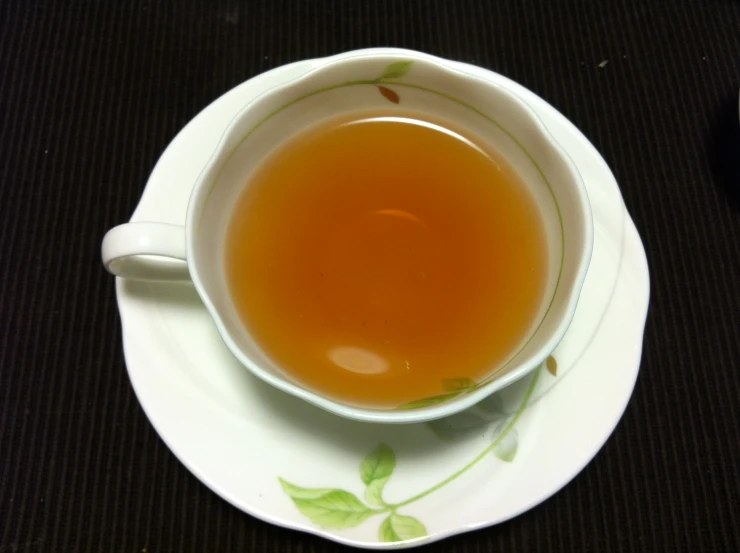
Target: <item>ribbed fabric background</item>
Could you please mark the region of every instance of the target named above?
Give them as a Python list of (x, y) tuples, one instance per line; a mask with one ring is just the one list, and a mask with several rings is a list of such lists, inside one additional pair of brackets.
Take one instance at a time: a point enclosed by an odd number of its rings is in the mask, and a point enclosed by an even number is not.
[(254, 75), (287, 62), (368, 46), (397, 45), (477, 64), (509, 76), (547, 99), (585, 132), (611, 165), (644, 241), (651, 269), (652, 300), (640, 379), (624, 419), (597, 458), (559, 494), (511, 522), (428, 546), (429, 552), (567, 552), (740, 551), (740, 132), (737, 120), (740, 79), (740, 2), (733, 0), (417, 0), (322, 0), (49, 2), (1, 0), (0, 15), (0, 552), (326, 552), (344, 549), (333, 543), (264, 524), (226, 504), (195, 479), (160, 441), (136, 401), (125, 370), (113, 280), (101, 267), (98, 250), (105, 229), (129, 219), (158, 156), (183, 125), (219, 95)]

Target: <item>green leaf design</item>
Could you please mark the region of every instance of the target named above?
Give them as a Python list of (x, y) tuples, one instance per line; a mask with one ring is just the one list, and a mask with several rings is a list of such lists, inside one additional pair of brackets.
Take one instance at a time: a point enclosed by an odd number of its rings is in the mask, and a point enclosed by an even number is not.
[(390, 477), (396, 465), (396, 458), (394, 452), (388, 445), (381, 443), (369, 454), (365, 457), (360, 466), (360, 471), (362, 482), (368, 485), (375, 480)]
[(407, 74), (411, 67), (413, 61), (402, 61), (389, 64), (385, 69), (380, 79), (396, 79), (402, 77)]
[(365, 499), (369, 503), (376, 506), (386, 506), (382, 496), (383, 490), (394, 470), (396, 465), (396, 458), (394, 452), (388, 445), (381, 443), (369, 454), (365, 457), (360, 466), (360, 475), (362, 480), (366, 485)]
[[(506, 462), (513, 462), (518, 450), (518, 434), (516, 430), (512, 428), (505, 434), (498, 445), (493, 450), (494, 455), (499, 459)], [(495, 440), (497, 440), (501, 437), (507, 426), (508, 422), (506, 420), (498, 426), (494, 436), (496, 436)]]
[[(356, 527), (373, 515), (388, 513), (388, 517), (379, 526), (379, 540), (385, 543), (395, 543), (421, 539), (427, 536), (427, 530), (421, 522), (412, 517), (398, 514), (398, 509), (422, 499), (440, 489), (471, 469), (491, 453), (505, 462), (512, 462), (518, 450), (518, 436), (515, 425), (526, 409), (534, 391), (542, 368), (540, 366), (530, 380), (516, 412), (498, 425), (493, 435), (494, 439), (482, 452), (465, 466), (435, 485), (401, 502), (391, 504), (385, 503), (382, 497), (383, 488), (395, 470), (396, 462), (395, 454), (390, 447), (381, 443), (360, 463), (360, 477), (366, 485), (366, 496), (368, 503), (381, 506), (376, 510), (364, 504), (353, 494), (340, 489), (324, 488), (302, 488), (280, 478), (279, 482), (302, 514), (321, 527), (329, 529), (342, 529)], [(485, 420), (491, 413), (500, 414), (501, 400), (495, 400), (483, 411)], [(454, 392), (420, 401), (432, 400), (438, 403), (463, 392)], [(471, 421), (466, 412), (466, 418), (460, 425), (466, 427)]]
[(320, 497), (334, 490), (330, 488), (316, 489), (303, 488), (292, 484), (281, 478), (278, 478), (284, 491), (293, 499), (315, 499)]
[(476, 383), (472, 379), (465, 377), (461, 378), (444, 379), (442, 382), (443, 387), (446, 391), (450, 392), (461, 391), (465, 391), (476, 387)]
[(379, 529), (379, 538), (381, 542), (401, 542), (426, 537), (428, 534), (424, 525), (419, 521), (413, 517), (401, 515), (393, 513), (382, 522)]
[(382, 496), (384, 488), (390, 477), (388, 477), (375, 480), (368, 485), (365, 492), (365, 500), (370, 504), (379, 507), (384, 507), (387, 505)]
[(280, 482), (283, 489), (291, 498), (301, 513), (323, 528), (338, 529), (352, 528), (359, 525), (376, 512), (364, 504), (354, 495), (343, 490), (326, 488), (320, 489), (301, 488), (280, 478)]
[(461, 392), (453, 392), (445, 394), (439, 395), (412, 401), (397, 407), (396, 409), (401, 410), (419, 409), (422, 408), (437, 405), (454, 398), (461, 394)]

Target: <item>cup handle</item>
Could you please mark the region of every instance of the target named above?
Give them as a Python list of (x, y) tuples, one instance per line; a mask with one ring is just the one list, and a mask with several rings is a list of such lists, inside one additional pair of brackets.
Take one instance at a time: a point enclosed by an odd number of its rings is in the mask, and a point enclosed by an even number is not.
[(182, 226), (163, 223), (145, 222), (136, 222), (119, 225), (109, 230), (103, 238), (101, 250), (102, 260), (106, 270), (116, 276), (136, 280), (174, 281), (191, 280), (186, 262), (187, 256), (185, 230)]

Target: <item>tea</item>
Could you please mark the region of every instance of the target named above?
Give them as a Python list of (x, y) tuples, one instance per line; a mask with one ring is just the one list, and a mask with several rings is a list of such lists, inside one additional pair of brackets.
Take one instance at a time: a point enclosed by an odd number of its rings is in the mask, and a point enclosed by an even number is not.
[(547, 277), (546, 237), (538, 208), (525, 184), (498, 154), (483, 147), (475, 138), (425, 117), (395, 112), (347, 116), (327, 121), (296, 136), (276, 150), (258, 168), (234, 208), (228, 230), (225, 254), (227, 280), (237, 313), (265, 353), (288, 374), (308, 388), (346, 403), (384, 408), (443, 393), (450, 379), (481, 379), (514, 354), (533, 327), (543, 299)]

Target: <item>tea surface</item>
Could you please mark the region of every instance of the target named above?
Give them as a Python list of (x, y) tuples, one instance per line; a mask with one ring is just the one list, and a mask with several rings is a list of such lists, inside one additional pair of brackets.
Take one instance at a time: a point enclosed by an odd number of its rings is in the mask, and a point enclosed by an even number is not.
[(451, 130), (415, 116), (372, 114), (328, 121), (289, 140), (260, 165), (236, 204), (229, 225), (225, 254), (228, 285), (239, 315), (265, 353), (302, 385), (349, 404), (376, 407), (391, 407), (444, 392), (447, 379), (469, 378), (477, 382), (514, 354), (533, 327), (544, 296), (547, 266), (546, 238), (536, 203), (517, 175), (501, 158)]

